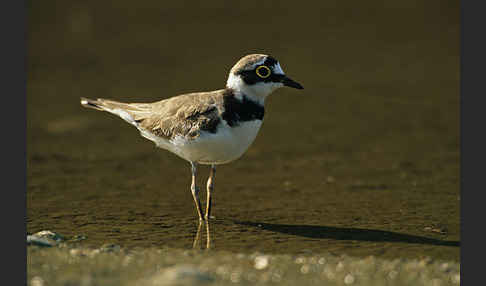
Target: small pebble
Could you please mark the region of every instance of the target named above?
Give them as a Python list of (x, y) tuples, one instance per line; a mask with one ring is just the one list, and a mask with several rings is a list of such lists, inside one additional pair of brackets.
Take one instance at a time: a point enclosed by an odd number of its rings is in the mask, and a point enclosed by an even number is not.
[(295, 259), (295, 263), (297, 264), (301, 264), (305, 263), (306, 260), (305, 257), (298, 257)]
[(30, 285), (33, 286), (42, 286), (44, 285), (44, 281), (41, 277), (37, 276), (36, 276), (32, 278), (31, 281)]
[(398, 274), (398, 272), (394, 270), (393, 270), (389, 272), (388, 277), (391, 279), (395, 279)]
[(45, 231), (41, 231), (34, 234), (34, 236), (39, 237), (41, 237), (51, 239), (57, 241), (62, 241), (66, 239), (62, 236), (58, 234), (48, 230), (43, 230)]
[(269, 262), (269, 257), (267, 256), (257, 256), (254, 261), (254, 267), (259, 270), (265, 269), (268, 266)]
[(33, 235), (28, 235), (27, 238), (27, 245), (35, 245), (43, 247), (51, 247), (56, 245), (57, 244), (53, 241), (45, 238), (37, 237)]
[(344, 279), (344, 283), (349, 285), (350, 284), (354, 283), (355, 279), (353, 275), (349, 274), (347, 274)]
[(301, 268), (300, 270), (302, 274), (306, 274), (309, 273), (310, 267), (308, 264), (304, 264)]
[(44, 230), (31, 235), (27, 235), (27, 245), (35, 245), (43, 247), (50, 247), (58, 245), (60, 242), (66, 240), (62, 236), (53, 232), (48, 230)]

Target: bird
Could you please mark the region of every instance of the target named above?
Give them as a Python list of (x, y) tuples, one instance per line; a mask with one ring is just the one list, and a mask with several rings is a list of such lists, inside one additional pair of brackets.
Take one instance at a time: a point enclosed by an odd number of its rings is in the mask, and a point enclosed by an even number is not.
[[(195, 205), (199, 221), (208, 221), (211, 217), (212, 193), (214, 189), (216, 166), (234, 161), (242, 156), (254, 141), (261, 127), (265, 111), (265, 99), (274, 91), (284, 86), (299, 89), (304, 89), (301, 84), (293, 80), (285, 74), (278, 60), (268, 54), (250, 54), (239, 59), (229, 72), (225, 88), (213, 91), (197, 92), (178, 95), (150, 103), (126, 103), (108, 99), (99, 98), (95, 100), (81, 97), (81, 106), (107, 112), (118, 116), (127, 122), (136, 127), (143, 137), (154, 142), (155, 146), (173, 153), (191, 164), (192, 179), (190, 189)], [(210, 171), (206, 186), (207, 191), (206, 210), (203, 214), (199, 196), (199, 188), (196, 184), (197, 169), (199, 165), (210, 165)]]

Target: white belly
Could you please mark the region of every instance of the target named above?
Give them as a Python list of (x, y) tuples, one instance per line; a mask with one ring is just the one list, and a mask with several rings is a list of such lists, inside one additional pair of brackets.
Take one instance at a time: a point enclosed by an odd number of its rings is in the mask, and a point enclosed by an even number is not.
[(240, 158), (253, 142), (257, 135), (262, 124), (261, 120), (241, 122), (237, 127), (231, 127), (224, 123), (219, 126), (216, 133), (203, 132), (196, 140), (187, 140), (182, 137), (177, 137), (170, 141), (165, 140), (161, 138), (154, 140), (157, 146), (172, 152), (186, 160), (203, 164), (224, 164)]

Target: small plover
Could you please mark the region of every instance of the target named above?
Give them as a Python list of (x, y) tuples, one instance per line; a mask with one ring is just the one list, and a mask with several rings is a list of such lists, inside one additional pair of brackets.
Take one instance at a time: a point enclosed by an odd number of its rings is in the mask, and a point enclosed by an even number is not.
[[(214, 188), (214, 181), (216, 165), (228, 163), (241, 157), (253, 142), (261, 126), (264, 115), (264, 103), (267, 96), (280, 87), (286, 86), (298, 89), (303, 89), (302, 85), (286, 76), (277, 60), (270, 56), (262, 54), (251, 54), (240, 59), (230, 70), (225, 89), (213, 91), (184, 94), (151, 103), (124, 103), (106, 99), (93, 100), (81, 97), (82, 106), (112, 113), (138, 128), (142, 136), (154, 142), (157, 147), (167, 150), (190, 162), (192, 173), (191, 191), (200, 220), (209, 219), (211, 210), (211, 194)], [(205, 215), (203, 214), (199, 198), (199, 189), (196, 185), (196, 173), (198, 164), (210, 165), (210, 173), (207, 183), (207, 202)]]

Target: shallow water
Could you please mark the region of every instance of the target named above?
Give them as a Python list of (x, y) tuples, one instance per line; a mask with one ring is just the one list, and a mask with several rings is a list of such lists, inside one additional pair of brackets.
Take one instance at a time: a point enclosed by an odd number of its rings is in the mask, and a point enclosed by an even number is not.
[[(110, 114), (84, 109), (79, 105), (79, 97), (103, 97), (126, 101), (149, 102), (186, 92), (221, 88), (232, 64), (240, 57), (260, 47), (280, 60), (285, 71), (306, 88), (302, 91), (287, 89), (278, 90), (267, 100), (264, 124), (255, 142), (241, 159), (218, 168), (213, 203), (214, 220), (209, 225), (213, 249), (247, 253), (255, 251), (292, 254), (324, 251), (361, 257), (373, 255), (385, 258), (412, 258), (429, 257), (458, 261), (460, 252), (459, 125), (459, 20), (457, 7), (419, 3), (404, 4), (398, 9), (378, 5), (346, 7), (338, 2), (321, 7), (295, 7), (295, 18), (288, 19), (288, 6), (262, 7), (274, 16), (272, 23), (279, 23), (271, 37), (266, 33), (251, 33), (262, 25), (273, 26), (247, 8), (213, 3), (218, 8), (217, 17), (198, 17), (198, 11), (211, 12), (210, 7), (159, 6), (131, 9), (121, 1), (114, 8), (88, 2), (71, 6), (32, 3), (29, 24), (29, 70), (27, 102), (27, 231), (31, 233), (46, 229), (68, 236), (85, 235), (84, 246), (98, 246), (110, 242), (126, 247), (156, 247), (191, 248), (198, 228), (195, 209), (190, 192), (190, 165), (141, 137), (133, 127)], [(245, 40), (224, 40), (230, 32), (240, 32), (249, 37)], [(202, 167), (198, 184), (204, 187), (208, 169)], [(245, 14), (245, 22), (233, 21), (235, 13)], [(195, 47), (190, 43), (200, 40), (207, 44)]]

